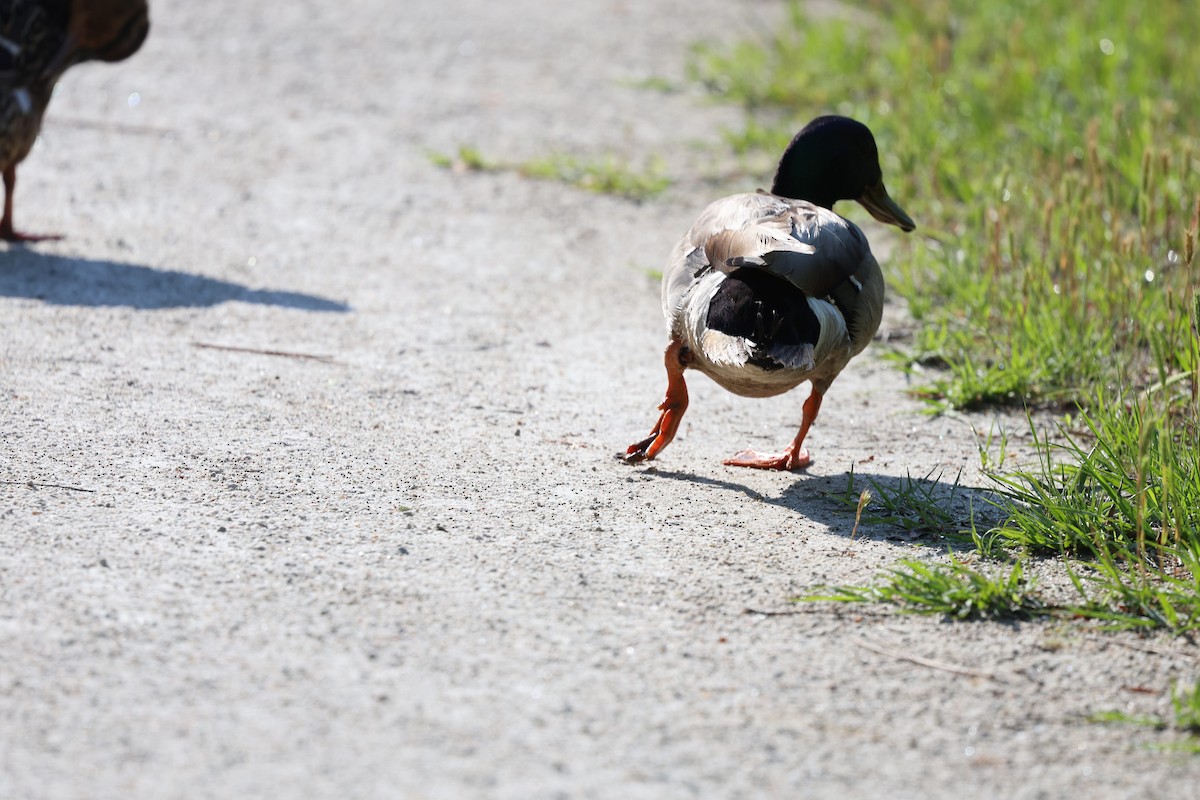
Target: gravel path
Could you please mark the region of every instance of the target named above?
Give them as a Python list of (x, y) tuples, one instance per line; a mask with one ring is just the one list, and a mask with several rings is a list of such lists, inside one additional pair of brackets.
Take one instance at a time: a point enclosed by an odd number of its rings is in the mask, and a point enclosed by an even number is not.
[[(61, 84), (36, 151), (21, 171), (16, 220), (30, 231), (67, 233), (65, 241), (0, 252), (0, 798), (681, 798), (1194, 797), (1200, 760), (1144, 747), (1171, 738), (1149, 730), (1086, 723), (1095, 710), (1165, 713), (1171, 679), (1196, 680), (1197, 651), (1184, 642), (1101, 635), (1080, 624), (957, 625), (863, 608), (794, 607), (787, 599), (822, 582), (864, 582), (900, 556), (932, 554), (881, 525), (849, 539), (854, 515), (828, 496), (845, 491), (850, 469), (888, 485), (940, 468), (973, 483), (978, 460), (969, 424), (922, 414), (898, 374), (868, 352), (837, 381), (809, 443), (817, 461), (806, 473), (781, 475), (723, 468), (720, 459), (747, 445), (782, 445), (795, 433), (802, 393), (757, 402), (732, 397), (697, 375), (681, 436), (653, 468), (626, 468), (611, 455), (648, 431), (664, 386), (656, 270), (702, 204), (731, 186), (711, 144), (735, 113), (691, 94), (642, 91), (632, 84), (651, 75), (680, 80), (688, 43), (761, 32), (780, 9), (760, 0), (577, 0), (551, 12), (534, 0), (266, 4), (161, 0), (146, 48), (126, 64), (78, 67)], [(427, 154), (465, 144), (510, 161), (556, 152), (663, 158), (678, 182), (664, 198), (641, 205), (507, 173), (462, 174), (433, 167)], [(921, 198), (896, 198), (920, 224)], [(864, 222), (884, 253), (889, 233)]]

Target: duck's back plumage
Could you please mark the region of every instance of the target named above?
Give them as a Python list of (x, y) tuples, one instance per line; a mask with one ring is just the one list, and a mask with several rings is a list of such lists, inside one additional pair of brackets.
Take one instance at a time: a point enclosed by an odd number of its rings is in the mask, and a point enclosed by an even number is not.
[(782, 393), (809, 379), (827, 385), (870, 340), (880, 323), (884, 288), (881, 274), (861, 229), (833, 212), (808, 202), (763, 193), (734, 195), (710, 204), (675, 248), (663, 280), (663, 306), (672, 337), (682, 340), (693, 354), (696, 367), (733, 392), (753, 397)]

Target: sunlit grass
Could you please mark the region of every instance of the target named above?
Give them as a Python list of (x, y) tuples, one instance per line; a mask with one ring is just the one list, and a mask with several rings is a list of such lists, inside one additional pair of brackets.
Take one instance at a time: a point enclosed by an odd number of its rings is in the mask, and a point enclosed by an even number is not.
[(634, 169), (626, 162), (614, 157), (588, 160), (568, 155), (557, 154), (528, 161), (518, 165), (518, 171), (529, 177), (565, 182), (586, 190), (640, 200), (654, 197), (671, 185), (660, 159), (653, 159), (642, 169)]
[(1173, 745), (1167, 745), (1168, 749), (1180, 750), (1192, 753), (1200, 753), (1200, 682), (1189, 687), (1180, 687), (1179, 683), (1171, 686), (1171, 714), (1169, 718), (1159, 715), (1137, 715), (1115, 710), (1097, 712), (1089, 717), (1091, 722), (1128, 724), (1149, 727), (1159, 731), (1168, 730), (1183, 734), (1185, 738)]
[(439, 152), (429, 153), (430, 161), (437, 166), (460, 171), (492, 172), (509, 171), (531, 178), (566, 183), (588, 191), (618, 196), (639, 201), (649, 199), (663, 192), (671, 182), (660, 159), (651, 159), (643, 168), (634, 167), (627, 161), (611, 156), (588, 159), (566, 154), (556, 153), (519, 162), (504, 162), (485, 157), (477, 148), (463, 145), (453, 155)]
[[(980, 552), (991, 555), (998, 553), (994, 536), (981, 533), (978, 526), (982, 517), (996, 518), (995, 495), (985, 495), (961, 484), (961, 473), (952, 481), (944, 480), (941, 469), (934, 469), (921, 478), (914, 478), (910, 473), (901, 479), (885, 481), (869, 476), (859, 477), (852, 469), (845, 492), (833, 496), (840, 504), (856, 510), (856, 529), (860, 524), (892, 526), (929, 543), (946, 543), (972, 546)], [(864, 480), (869, 488), (860, 491), (859, 486)]]
[(1034, 426), (1036, 464), (994, 475), (1006, 500), (1007, 520), (996, 531), (1008, 543), (1041, 554), (1105, 555), (1113, 548), (1129, 549), (1145, 555), (1147, 547), (1200, 546), (1200, 450), (1195, 416), (1178, 408), (1155, 407), (1151, 398), (1111, 398), (1101, 395), (1092, 410), (1080, 412), (1072, 421), (1080, 428), (1073, 432), (1060, 422), (1056, 435), (1039, 437)]
[[(986, 559), (975, 566), (952, 560), (948, 567), (905, 561), (870, 586), (844, 586), (801, 599), (889, 602), (963, 618), (982, 618), (996, 615), (952, 613), (945, 598), (951, 589), (958, 608), (989, 607), (1002, 592), (994, 573), (995, 563), (1015, 561), (1014, 570), (1026, 568), (1035, 558), (1054, 558), (1075, 590), (1075, 600), (1037, 611), (1091, 620), (1110, 629), (1162, 629), (1185, 635), (1200, 630), (1200, 449), (1192, 394), (1175, 386), (1125, 400), (1108, 400), (1059, 424), (1053, 437), (1031, 422), (1037, 461), (1019, 468), (1001, 468), (1003, 458), (991, 458), (983, 448), (984, 470), (994, 481), (991, 492), (941, 481), (932, 474), (922, 481), (909, 477), (892, 487), (872, 479), (872, 506), (857, 510), (856, 521), (887, 524), (928, 537), (928, 542), (971, 546)], [(976, 503), (988, 506), (990, 516), (999, 514), (1000, 523), (981, 533), (977, 528)], [(853, 505), (856, 480), (852, 474), (842, 503)], [(961, 508), (965, 501), (971, 511), (964, 518)]]
[(807, 602), (821, 601), (844, 602), (880, 602), (892, 604), (907, 612), (940, 615), (959, 620), (999, 619), (1025, 619), (1054, 613), (1035, 592), (1033, 582), (1026, 577), (1021, 562), (1015, 562), (1006, 570), (999, 568), (984, 572), (952, 557), (947, 564), (933, 563), (912, 559), (904, 559), (881, 574), (876, 583), (868, 587), (846, 586), (822, 587), (798, 599)]

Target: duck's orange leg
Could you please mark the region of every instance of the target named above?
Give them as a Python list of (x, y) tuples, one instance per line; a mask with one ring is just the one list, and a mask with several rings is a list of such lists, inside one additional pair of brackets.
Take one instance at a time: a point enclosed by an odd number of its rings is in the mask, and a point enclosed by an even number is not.
[(725, 465), (789, 471), (806, 468), (811, 462), (810, 454), (803, 445), (806, 436), (819, 411), (824, 393), (815, 386), (804, 404), (801, 427), (796, 437), (782, 453), (759, 453), (751, 449), (743, 450), (723, 462)]
[(15, 242), (27, 241), (31, 242), (60, 239), (61, 235), (34, 235), (22, 233), (14, 230), (12, 219), (13, 213), (13, 196), (16, 180), (15, 165), (11, 165), (3, 170), (4, 194), (3, 214), (0, 218), (0, 240)]
[(672, 340), (665, 352), (664, 361), (668, 377), (668, 385), (664, 401), (658, 407), (662, 412), (652, 431), (647, 438), (629, 446), (624, 455), (620, 456), (626, 463), (633, 464), (646, 460), (651, 460), (673, 440), (683, 415), (688, 407), (688, 394), (683, 374), (685, 369), (691, 360), (689, 351), (679, 340)]

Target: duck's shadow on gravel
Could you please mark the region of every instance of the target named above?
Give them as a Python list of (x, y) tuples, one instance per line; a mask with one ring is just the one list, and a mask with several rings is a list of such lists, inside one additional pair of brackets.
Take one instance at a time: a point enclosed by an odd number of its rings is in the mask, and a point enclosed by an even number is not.
[(328, 312), (347, 312), (352, 309), (345, 303), (312, 295), (284, 290), (256, 289), (235, 283), (188, 273), (126, 263), (50, 255), (19, 247), (11, 247), (6, 251), (0, 251), (0, 296), (33, 299), (56, 305), (98, 307), (128, 307), (147, 310), (189, 307), (208, 307), (231, 301), (268, 305), (301, 310)]
[(986, 530), (999, 520), (992, 502), (997, 496), (988, 490), (956, 483), (953, 476), (941, 479), (856, 472), (827, 475), (810, 475), (800, 473), (774, 497), (739, 482), (658, 468), (652, 473), (658, 477), (704, 485), (742, 494), (751, 500), (783, 507), (828, 527), (831, 532), (849, 537), (854, 530), (857, 505), (862, 491), (867, 490), (871, 495), (862, 512), (857, 537), (893, 541), (936, 541), (941, 545), (947, 544), (944, 533), (970, 529), (973, 515), (977, 529)]

